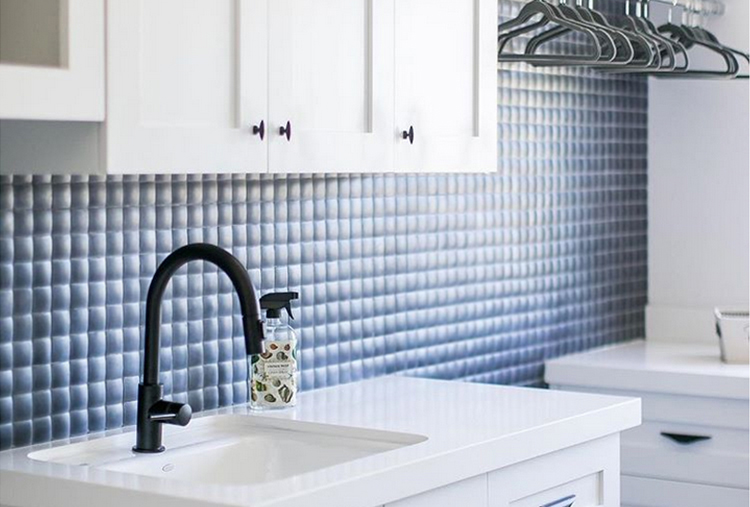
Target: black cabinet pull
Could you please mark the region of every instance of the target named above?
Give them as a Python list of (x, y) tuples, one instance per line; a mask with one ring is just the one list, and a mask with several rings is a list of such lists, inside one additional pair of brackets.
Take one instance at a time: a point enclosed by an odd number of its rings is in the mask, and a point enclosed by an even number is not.
[(713, 437), (704, 435), (698, 435), (682, 434), (666, 432), (661, 432), (661, 435), (673, 441), (682, 445), (687, 445), (695, 443), (701, 441), (709, 440)]
[(414, 131), (413, 126), (410, 126), (408, 131), (403, 131), (402, 134), (402, 139), (408, 139), (411, 145), (414, 141)]
[(287, 121), (285, 126), (281, 126), (279, 129), (279, 134), (286, 137), (287, 141), (290, 141), (291, 135), (291, 122)]
[(572, 507), (576, 499), (576, 495), (571, 495), (564, 497), (557, 500), (540, 506), (541, 507)]
[(263, 120), (262, 119), (259, 125), (253, 125), (252, 128), (252, 133), (255, 135), (259, 135), (260, 139), (263, 140), (265, 135), (265, 125)]

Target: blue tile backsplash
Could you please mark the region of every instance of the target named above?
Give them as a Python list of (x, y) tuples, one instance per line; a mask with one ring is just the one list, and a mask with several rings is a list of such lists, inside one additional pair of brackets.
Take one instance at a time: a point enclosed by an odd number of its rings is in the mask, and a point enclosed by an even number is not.
[[(294, 324), (301, 332), (302, 389), (308, 390), (393, 373), (504, 384), (541, 385), (544, 359), (643, 335), (646, 297), (646, 81), (636, 78), (607, 78), (584, 70), (562, 69), (531, 70), (521, 66), (498, 72), (499, 172), (491, 175), (141, 176), (109, 177), (0, 176), (0, 445), (2, 449), (134, 424), (146, 290), (158, 262), (174, 249), (189, 242), (213, 242), (231, 251), (246, 265), (261, 292), (290, 288), (301, 293)], [(246, 370), (238, 305), (228, 279), (211, 266), (193, 262), (175, 275), (163, 305), (162, 376), (167, 396), (191, 404), (196, 411), (247, 401)]]

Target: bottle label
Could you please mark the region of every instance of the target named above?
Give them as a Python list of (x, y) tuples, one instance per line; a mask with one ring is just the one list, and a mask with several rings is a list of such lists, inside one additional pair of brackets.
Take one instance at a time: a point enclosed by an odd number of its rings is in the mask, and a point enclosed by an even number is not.
[(278, 341), (270, 340), (265, 342), (265, 352), (251, 357), (252, 380), (251, 387), (251, 401), (255, 407), (280, 407), (292, 405), (296, 402), (297, 387), (296, 382), (297, 363), (296, 356), (296, 342), (286, 340)]
[(261, 363), (263, 366), (263, 374), (269, 378), (284, 378), (293, 375), (295, 364), (292, 360), (271, 360)]

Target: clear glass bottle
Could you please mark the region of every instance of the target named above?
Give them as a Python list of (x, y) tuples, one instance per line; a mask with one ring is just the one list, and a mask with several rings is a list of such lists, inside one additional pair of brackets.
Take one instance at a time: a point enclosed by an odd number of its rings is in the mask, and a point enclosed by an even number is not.
[(297, 352), (298, 339), (295, 332), (291, 326), (281, 320), (281, 309), (286, 309), (290, 317), (293, 318), (291, 311), (291, 299), (297, 299), (297, 293), (274, 293), (262, 297), (260, 301), (262, 309), (266, 310), (264, 353), (250, 356), (248, 360), (250, 390), (250, 403), (252, 408), (260, 410), (284, 408), (294, 406), (296, 402), (299, 383)]

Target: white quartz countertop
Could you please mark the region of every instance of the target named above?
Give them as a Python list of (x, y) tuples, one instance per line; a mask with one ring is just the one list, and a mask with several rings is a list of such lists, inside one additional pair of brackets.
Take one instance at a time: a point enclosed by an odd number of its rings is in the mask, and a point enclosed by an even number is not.
[[(385, 377), (302, 393), (296, 408), (262, 415), (268, 417), (415, 434), (427, 437), (423, 442), (279, 481), (245, 486), (203, 485), (75, 466), (39, 462), (27, 458), (28, 452), (104, 436), (93, 435), (68, 441), (0, 452), (0, 505), (28, 507), (104, 505), (114, 507), (272, 506), (276, 507), (319, 506), (374, 507), (637, 426), (641, 420), (640, 400), (636, 399), (534, 389), (397, 377)], [(202, 414), (240, 414), (256, 417), (245, 405)], [(165, 444), (169, 447), (169, 435), (165, 435)], [(135, 431), (131, 428), (116, 433)]]
[(750, 391), (750, 366), (721, 363), (718, 343), (714, 345), (639, 340), (632, 342), (564, 357), (546, 362), (545, 381), (553, 385), (583, 386), (675, 394), (748, 400)]

